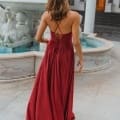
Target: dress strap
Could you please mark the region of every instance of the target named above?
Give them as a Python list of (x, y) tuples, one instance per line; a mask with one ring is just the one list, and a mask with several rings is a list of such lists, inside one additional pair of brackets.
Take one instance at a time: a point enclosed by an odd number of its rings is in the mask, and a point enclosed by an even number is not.
[[(61, 33), (62, 35), (62, 31), (60, 27), (60, 23), (56, 22), (57, 28), (56, 26), (55, 32), (55, 34), (58, 28)], [(58, 34), (58, 33), (57, 32), (57, 34)]]

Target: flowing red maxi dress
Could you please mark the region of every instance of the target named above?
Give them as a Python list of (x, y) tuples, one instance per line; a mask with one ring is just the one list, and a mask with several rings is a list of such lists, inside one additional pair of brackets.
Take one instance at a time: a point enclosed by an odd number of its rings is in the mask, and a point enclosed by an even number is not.
[(71, 32), (66, 34), (61, 34), (61, 37), (58, 37), (55, 32), (51, 32), (51, 39), (47, 45), (46, 49), (45, 54), (40, 65), (33, 88), (28, 104), (26, 114), (26, 120), (73, 120), (75, 119), (75, 115), (73, 111), (73, 103), (74, 83), (74, 51), (72, 43), (72, 34)]

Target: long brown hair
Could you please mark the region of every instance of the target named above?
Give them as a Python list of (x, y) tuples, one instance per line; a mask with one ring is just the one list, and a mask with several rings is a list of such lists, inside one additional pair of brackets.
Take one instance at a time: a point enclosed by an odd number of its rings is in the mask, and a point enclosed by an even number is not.
[(48, 0), (48, 2), (46, 8), (47, 11), (50, 12), (52, 19), (53, 20), (57, 21), (62, 20), (65, 16), (66, 18), (67, 13), (70, 9), (69, 3), (68, 0)]

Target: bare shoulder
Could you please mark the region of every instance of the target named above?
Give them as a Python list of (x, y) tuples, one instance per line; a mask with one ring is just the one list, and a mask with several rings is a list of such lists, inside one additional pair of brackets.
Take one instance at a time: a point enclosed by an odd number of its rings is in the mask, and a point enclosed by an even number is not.
[(43, 18), (41, 19), (47, 20), (49, 18), (49, 14), (48, 11), (44, 11), (41, 17)]
[(80, 14), (78, 12), (74, 11), (71, 10), (69, 14), (71, 15), (69, 16), (76, 19), (80, 19)]

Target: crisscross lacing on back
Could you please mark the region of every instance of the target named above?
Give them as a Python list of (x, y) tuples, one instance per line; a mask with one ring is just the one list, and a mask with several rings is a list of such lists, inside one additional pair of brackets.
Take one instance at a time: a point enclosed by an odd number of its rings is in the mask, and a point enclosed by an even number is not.
[[(62, 31), (60, 27), (60, 25), (61, 21), (60, 23), (56, 22), (56, 26), (57, 24), (55, 31), (55, 36), (57, 39), (61, 39), (62, 37)], [(59, 29), (60, 33), (61, 34), (57, 33), (57, 29)]]

